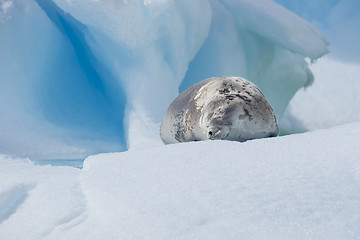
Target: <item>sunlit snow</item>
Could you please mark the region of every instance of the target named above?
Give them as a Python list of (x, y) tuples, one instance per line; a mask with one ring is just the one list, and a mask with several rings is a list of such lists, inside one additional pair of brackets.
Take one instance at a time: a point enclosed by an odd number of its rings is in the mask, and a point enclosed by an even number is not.
[(360, 160), (360, 123), (330, 129), (275, 138), (254, 140), (243, 143), (222, 141), (209, 141), (168, 145), (150, 149), (98, 155), (86, 159), (82, 170), (68, 167), (35, 166), (30, 160), (14, 159), (4, 156), (0, 156), (0, 210), (0, 235), (10, 239), (213, 239), (355, 239), (360, 235)]
[(323, 128), (327, 128), (353, 122), (360, 122), (360, 109), (359, 105), (360, 101), (360, 63), (343, 62), (330, 57), (326, 57), (320, 59), (317, 63), (311, 66), (312, 71), (316, 77), (316, 80), (312, 86), (306, 89), (301, 89), (294, 97), (289, 104), (280, 125), (283, 132), (291, 133), (298, 132), (304, 132)]

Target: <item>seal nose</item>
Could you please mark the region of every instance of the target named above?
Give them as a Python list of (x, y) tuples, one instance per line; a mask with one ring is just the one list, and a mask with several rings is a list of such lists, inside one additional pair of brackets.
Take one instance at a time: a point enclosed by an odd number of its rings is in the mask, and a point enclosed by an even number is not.
[(218, 139), (217, 136), (219, 135), (220, 129), (212, 129), (208, 131), (208, 139), (213, 139), (211, 140)]
[(223, 127), (217, 127), (209, 129), (208, 134), (208, 139), (215, 140), (219, 140), (224, 139), (228, 136), (229, 132), (229, 128), (225, 126), (221, 126)]
[(228, 132), (227, 133), (226, 129), (218, 128), (214, 129), (210, 129), (208, 132), (208, 139), (214, 140), (218, 140), (223, 139), (227, 136)]

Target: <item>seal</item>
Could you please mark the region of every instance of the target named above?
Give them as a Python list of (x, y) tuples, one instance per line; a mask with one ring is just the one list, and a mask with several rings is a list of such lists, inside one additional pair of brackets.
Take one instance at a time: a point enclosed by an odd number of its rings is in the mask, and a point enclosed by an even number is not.
[(238, 77), (213, 77), (202, 81), (192, 86), (179, 95), (170, 105), (164, 117), (160, 130), (160, 135), (162, 140), (165, 144), (169, 144), (183, 142), (207, 140), (227, 140), (243, 142), (252, 139), (270, 137), (274, 137), (278, 135), (278, 125), (276, 117), (270, 104), (257, 86), (244, 78)]

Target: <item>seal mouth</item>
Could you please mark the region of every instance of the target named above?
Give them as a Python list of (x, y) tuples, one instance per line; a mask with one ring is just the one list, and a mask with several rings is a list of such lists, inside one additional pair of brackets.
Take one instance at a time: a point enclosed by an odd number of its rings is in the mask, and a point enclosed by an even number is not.
[(229, 131), (226, 135), (221, 138), (221, 140), (224, 140), (228, 137), (229, 133)]

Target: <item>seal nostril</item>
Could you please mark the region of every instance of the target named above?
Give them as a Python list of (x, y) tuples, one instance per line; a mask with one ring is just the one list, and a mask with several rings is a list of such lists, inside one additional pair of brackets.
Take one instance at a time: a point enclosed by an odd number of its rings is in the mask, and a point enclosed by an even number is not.
[(209, 135), (212, 136), (213, 132), (212, 134), (212, 131), (209, 131)]

